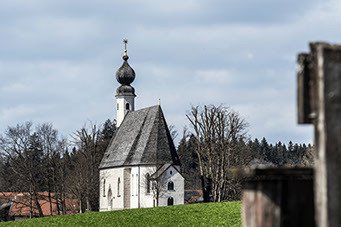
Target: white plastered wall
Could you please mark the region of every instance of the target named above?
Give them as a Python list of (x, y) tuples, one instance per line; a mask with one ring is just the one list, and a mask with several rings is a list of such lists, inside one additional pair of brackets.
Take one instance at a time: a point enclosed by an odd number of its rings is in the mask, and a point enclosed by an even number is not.
[[(124, 179), (123, 175), (124, 169), (129, 167), (118, 167), (108, 169), (100, 170), (100, 211), (104, 211), (124, 209)], [(150, 193), (147, 193), (146, 174), (152, 175), (156, 170), (156, 166), (131, 166), (130, 185), (130, 208), (141, 208), (154, 207), (152, 186), (150, 186)], [(176, 165), (176, 169), (172, 165), (164, 172), (162, 177), (164, 188), (160, 193), (159, 198), (159, 206), (168, 206), (168, 198), (171, 197), (174, 199), (174, 205), (184, 204), (184, 179), (181, 174), (177, 170), (181, 168)], [(168, 182), (171, 181), (174, 183), (174, 190), (167, 190)], [(110, 186), (112, 193), (111, 199), (108, 196), (109, 186)], [(120, 178), (119, 195), (118, 192), (118, 178)], [(103, 188), (104, 178), (105, 180), (105, 195), (103, 189)], [(113, 204), (110, 208), (109, 200)]]
[[(105, 211), (123, 209), (123, 183), (124, 185), (123, 172), (124, 168), (120, 167), (119, 168), (115, 168), (100, 170), (100, 211)], [(111, 188), (112, 194), (111, 198), (108, 197), (109, 187)], [(118, 186), (118, 180), (120, 177), (120, 183)], [(112, 204), (111, 208), (110, 206), (110, 201)], [(104, 184), (104, 179), (105, 181), (105, 187)], [(118, 188), (119, 185), (119, 190)]]
[[(179, 205), (184, 204), (184, 179), (180, 173), (176, 170), (178, 169), (180, 170), (180, 169), (177, 165), (177, 169), (176, 169), (172, 166), (170, 166), (164, 173), (162, 177), (160, 178), (164, 181), (163, 185), (165, 186), (165, 190), (160, 194), (159, 199), (159, 206), (167, 206), (168, 204), (168, 198), (172, 196), (174, 203), (174, 205)], [(168, 188), (168, 182), (171, 181), (174, 183), (174, 190), (167, 190)]]
[(132, 167), (131, 170), (130, 182), (131, 182), (130, 188), (131, 191), (130, 196), (131, 196), (130, 203), (130, 208), (139, 208), (139, 175), (140, 175), (139, 171), (139, 167), (137, 165), (136, 167)]
[[(124, 209), (124, 192), (123, 194), (124, 186), (124, 179), (123, 175), (124, 169), (129, 167), (119, 167), (117, 168), (113, 168), (102, 170), (100, 170), (100, 211), (106, 211), (113, 210)], [(136, 208), (153, 207), (153, 192), (147, 193), (147, 189), (145, 177), (147, 173), (151, 174), (155, 172), (156, 168), (155, 166), (134, 166), (128, 168), (131, 168), (130, 179), (130, 208)], [(120, 178), (120, 194), (118, 197), (117, 192), (118, 178)], [(111, 188), (112, 194), (111, 198), (108, 198), (109, 185)], [(103, 191), (103, 185), (105, 178), (105, 197)], [(110, 209), (109, 201), (112, 201), (112, 209)]]
[(153, 207), (153, 197), (152, 186), (150, 186), (150, 191), (148, 194), (147, 189), (147, 183), (146, 174), (152, 175), (156, 170), (156, 167), (154, 166), (141, 166), (140, 169), (140, 207), (142, 208), (149, 207)]
[[(120, 126), (127, 112), (132, 111), (136, 110), (135, 109), (134, 105), (134, 101), (135, 97), (133, 96), (117, 96), (117, 107), (116, 105), (117, 113), (117, 126)], [(129, 103), (129, 110), (126, 109), (126, 104)]]

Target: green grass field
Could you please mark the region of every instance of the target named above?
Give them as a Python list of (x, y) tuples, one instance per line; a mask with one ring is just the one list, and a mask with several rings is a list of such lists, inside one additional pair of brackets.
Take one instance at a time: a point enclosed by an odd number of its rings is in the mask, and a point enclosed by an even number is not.
[(137, 209), (123, 210), (107, 212), (89, 212), (82, 214), (49, 217), (39, 218), (21, 221), (9, 222), (0, 222), (0, 226), (82, 226), (236, 226), (241, 227), (241, 221), (240, 202), (223, 202), (221, 203), (211, 203), (173, 206), (152, 208)]

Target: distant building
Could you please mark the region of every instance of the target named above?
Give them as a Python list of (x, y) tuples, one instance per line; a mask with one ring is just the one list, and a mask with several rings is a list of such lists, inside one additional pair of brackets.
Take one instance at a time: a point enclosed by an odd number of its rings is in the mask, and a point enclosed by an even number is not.
[(135, 90), (130, 84), (135, 80), (135, 73), (128, 63), (128, 58), (126, 48), (125, 51), (123, 64), (118, 70), (116, 74), (117, 81), (121, 84), (117, 89), (116, 93), (117, 103), (117, 124), (119, 128), (110, 143), (106, 151), (99, 167), (100, 171), (100, 211), (105, 211), (121, 209), (161, 206), (184, 204), (184, 179), (181, 173), (179, 159), (160, 105), (153, 106), (135, 111)]
[[(36, 205), (29, 193), (27, 192), (20, 193), (16, 192), (0, 192), (0, 220), (6, 221), (11, 220), (21, 220), (30, 218), (39, 217), (39, 213)], [(67, 210), (63, 211), (61, 205), (58, 208), (54, 193), (51, 193), (52, 214), (50, 207), (50, 203), (48, 199), (48, 192), (39, 192), (37, 196), (39, 197), (38, 201), (41, 207), (44, 216), (52, 216), (66, 214), (74, 214), (79, 213), (79, 199), (72, 199), (71, 195), (66, 194), (65, 205), (66, 209)]]
[(186, 204), (197, 203), (204, 202), (203, 193), (203, 191), (201, 190), (185, 190), (184, 199)]

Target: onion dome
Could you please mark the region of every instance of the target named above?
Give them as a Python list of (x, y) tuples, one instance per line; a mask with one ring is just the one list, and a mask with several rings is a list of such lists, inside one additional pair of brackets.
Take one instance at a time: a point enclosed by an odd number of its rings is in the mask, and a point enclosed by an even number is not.
[(134, 81), (135, 77), (135, 72), (128, 63), (127, 61), (129, 58), (127, 55), (127, 50), (126, 48), (127, 40), (124, 40), (125, 46), (124, 54), (123, 59), (124, 61), (121, 67), (117, 70), (116, 75), (116, 80), (122, 85), (116, 90), (117, 96), (124, 95), (131, 95), (136, 96), (135, 93), (135, 89), (129, 85)]
[(129, 85), (134, 81), (135, 77), (135, 73), (133, 69), (130, 66), (127, 61), (128, 60), (128, 56), (123, 56), (124, 61), (121, 67), (117, 70), (116, 74), (116, 78), (119, 83), (123, 85)]

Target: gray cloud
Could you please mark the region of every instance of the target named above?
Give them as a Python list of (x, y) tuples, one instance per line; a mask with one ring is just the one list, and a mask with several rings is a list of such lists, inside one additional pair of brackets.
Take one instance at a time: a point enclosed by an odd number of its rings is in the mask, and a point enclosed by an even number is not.
[(137, 75), (134, 85), (137, 95), (136, 106), (140, 108), (157, 104), (160, 98), (168, 122), (175, 125), (179, 131), (188, 123), (185, 116), (191, 104), (224, 104), (238, 111), (250, 124), (250, 137), (266, 137), (271, 142), (279, 141), (312, 142), (312, 128), (297, 126), (295, 118), (296, 105), (295, 92), (295, 56), (299, 52), (308, 50), (308, 41), (323, 40), (335, 42), (339, 35), (341, 4), (336, 1), (272, 1), (268, 0), (256, 1), (224, 1), (220, 0), (210, 1), (136, 1), (31, 1), (9, 0), (3, 1), (0, 10), (0, 131), (4, 130), (6, 126), (29, 120), (36, 122), (50, 121), (66, 136), (80, 127), (88, 120), (100, 123), (115, 116), (114, 92), (118, 85), (114, 77), (115, 72), (122, 63), (122, 38), (129, 38), (128, 50), (129, 60)]

